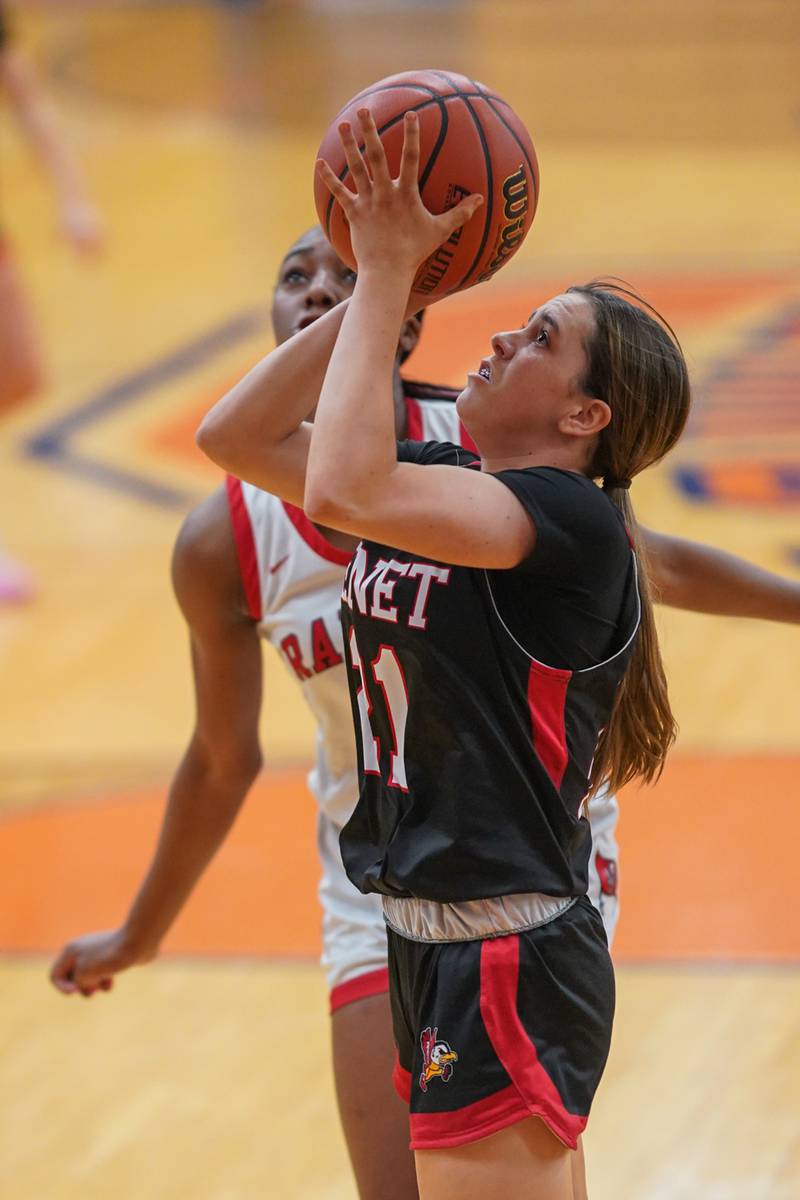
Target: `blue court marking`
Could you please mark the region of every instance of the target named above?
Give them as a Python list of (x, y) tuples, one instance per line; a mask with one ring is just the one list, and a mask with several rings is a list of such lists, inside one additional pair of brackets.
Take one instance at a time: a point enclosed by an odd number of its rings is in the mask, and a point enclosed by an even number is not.
[(107, 489), (125, 494), (143, 502), (169, 508), (184, 507), (195, 498), (194, 494), (121, 468), (73, 448), (70, 441), (79, 433), (145, 398), (152, 389), (163, 385), (204, 364), (218, 354), (266, 328), (267, 322), (262, 308), (243, 312), (139, 370), (104, 388), (24, 439), (22, 449), (27, 456), (41, 461), (59, 471)]
[[(770, 414), (782, 412), (788, 405), (783, 398), (770, 396), (771, 385), (798, 380), (798, 373), (790, 369), (763, 373), (763, 379), (751, 377), (752, 397), (738, 396), (733, 402), (720, 393), (724, 385), (749, 375), (749, 360), (797, 337), (797, 326), (800, 319), (800, 304), (793, 300), (752, 332), (739, 352), (722, 358), (714, 364), (697, 393), (686, 433), (686, 443), (708, 440), (713, 441), (721, 435), (719, 429), (708, 427), (725, 407), (741, 406), (747, 403), (754, 407), (761, 401), (766, 401), (762, 409), (764, 427), (768, 431)], [(693, 465), (685, 462), (671, 470), (671, 477), (677, 489), (687, 499), (699, 504), (718, 501), (710, 468), (704, 464)], [(800, 490), (800, 467), (782, 462), (772, 464), (773, 474), (779, 489), (787, 503), (795, 502)], [(788, 403), (797, 404), (792, 397)]]

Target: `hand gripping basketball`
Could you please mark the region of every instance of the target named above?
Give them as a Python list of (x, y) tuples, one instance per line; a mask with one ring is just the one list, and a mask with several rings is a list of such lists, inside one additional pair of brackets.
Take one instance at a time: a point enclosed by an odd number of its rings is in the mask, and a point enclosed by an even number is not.
[(435, 215), (423, 205), (418, 184), (419, 158), (419, 124), (415, 113), (407, 112), (404, 117), (404, 138), (398, 177), (391, 177), (384, 148), (369, 109), (361, 108), (357, 113), (364, 149), (362, 154), (349, 121), (340, 122), (338, 130), (355, 192), (344, 185), (324, 159), (317, 160), (318, 174), (341, 207), (348, 224), (353, 251), (360, 272), (372, 270), (408, 273), (411, 284), (419, 266), (452, 236), (455, 231), (468, 223), (483, 202), (482, 195), (471, 194), (443, 213)]

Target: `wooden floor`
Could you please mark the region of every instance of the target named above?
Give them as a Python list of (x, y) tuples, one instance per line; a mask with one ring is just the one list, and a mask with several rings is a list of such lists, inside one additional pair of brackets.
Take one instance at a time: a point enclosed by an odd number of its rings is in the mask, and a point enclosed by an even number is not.
[[(468, 3), (96, 4), (18, 4), (17, 29), (47, 81), (109, 223), (108, 255), (82, 267), (54, 239), (49, 199), (6, 112), (1, 115), (2, 221), (27, 280), (47, 351), (50, 383), (40, 399), (0, 422), (0, 542), (34, 570), (38, 591), (30, 606), (0, 610), (0, 904), (0, 1200), (353, 1198), (333, 1104), (324, 982), (319, 967), (312, 807), (301, 782), (311, 731), (292, 682), (269, 655), (263, 737), (271, 763), (232, 838), (170, 939), (166, 961), (130, 977), (92, 1004), (64, 1000), (46, 987), (46, 958), (68, 935), (118, 921), (152, 844), (166, 783), (191, 724), (187, 643), (168, 589), (168, 558), (180, 517), (218, 478), (192, 446), (197, 415), (270, 345), (266, 303), (283, 249), (314, 220), (310, 180), (315, 149), (330, 116), (360, 86), (393, 71), (437, 62), (493, 83), (528, 122), (542, 160), (542, 204), (526, 248), (493, 284), (432, 311), (411, 375), (457, 383), (483, 354), (488, 333), (518, 323), (538, 301), (571, 282), (602, 273), (621, 274), (663, 308), (688, 349), (697, 391), (695, 419), (673, 459), (636, 486), (635, 505), (647, 524), (717, 543), (788, 574), (800, 569), (800, 174), (797, 161), (800, 9), (786, 0), (690, 0)], [(800, 931), (795, 914), (800, 650), (794, 629), (662, 613), (663, 644), (682, 732), (675, 758), (656, 792), (625, 797), (622, 827), (623, 914), (618, 943), (620, 1004), (611, 1061), (592, 1119), (588, 1142), (592, 1200), (793, 1200), (800, 1192)]]

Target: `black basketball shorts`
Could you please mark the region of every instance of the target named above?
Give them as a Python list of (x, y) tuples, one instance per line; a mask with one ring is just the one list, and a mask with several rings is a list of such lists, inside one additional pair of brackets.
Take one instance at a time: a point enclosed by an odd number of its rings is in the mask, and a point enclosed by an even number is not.
[(600, 916), (585, 896), (550, 922), (529, 931), (479, 940), (438, 943), (415, 942), (388, 929), (390, 992), (398, 1057), (394, 1075), (395, 1088), (410, 1107), (411, 1149), (447, 1148), (477, 1140), (530, 1116), (538, 1116), (565, 1145), (574, 1149), (588, 1119), (591, 1104), (608, 1056), (615, 1003), (614, 975)]

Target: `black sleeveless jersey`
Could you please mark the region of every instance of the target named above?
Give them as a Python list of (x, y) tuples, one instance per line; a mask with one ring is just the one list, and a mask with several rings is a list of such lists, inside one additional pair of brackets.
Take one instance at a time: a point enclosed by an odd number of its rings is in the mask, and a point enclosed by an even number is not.
[[(513, 491), (534, 521), (537, 542), (529, 558), (511, 571), (487, 571), (435, 562), (371, 542), (361, 542), (346, 572), (342, 609), (360, 772), (360, 800), (340, 839), (343, 859), (349, 878), (361, 891), (452, 902), (527, 891), (567, 897), (586, 893), (591, 834), (581, 809), (599, 733), (606, 724), (631, 653), (640, 615), (636, 563), (620, 514), (605, 494), (584, 475), (550, 468), (503, 471), (496, 476)], [(478, 457), (451, 444), (405, 442), (397, 447), (400, 460), (479, 468)]]

